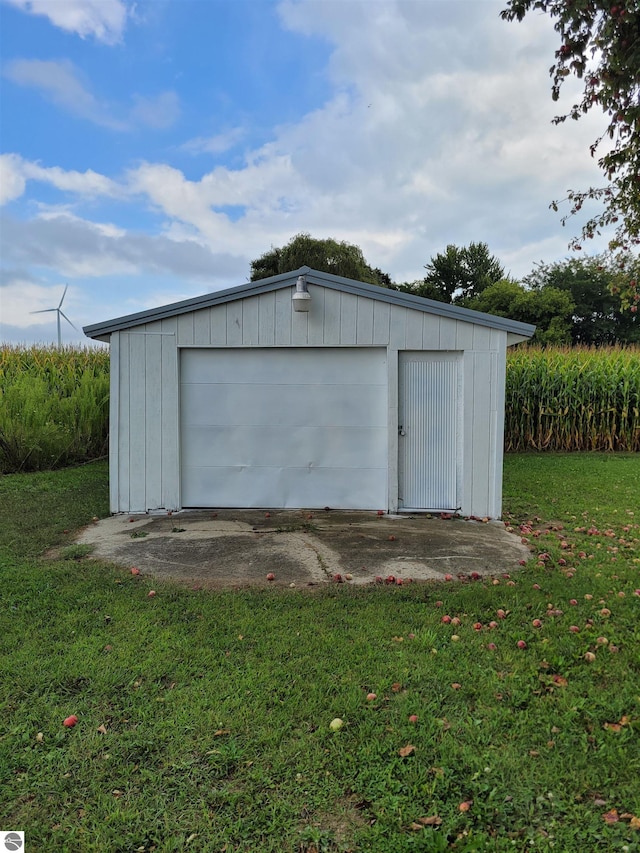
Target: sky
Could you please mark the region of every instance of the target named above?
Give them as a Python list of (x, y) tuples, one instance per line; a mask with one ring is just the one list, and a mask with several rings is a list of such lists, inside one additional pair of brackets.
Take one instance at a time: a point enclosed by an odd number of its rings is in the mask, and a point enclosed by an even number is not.
[[(579, 230), (579, 220), (564, 228), (549, 202), (602, 181), (588, 147), (605, 127), (602, 115), (553, 125), (553, 115), (570, 108), (580, 90), (570, 79), (559, 104), (551, 101), (549, 69), (560, 39), (547, 16), (536, 13), (518, 24), (500, 20), (501, 0), (95, 0), (0, 0), (0, 341), (27, 344), (56, 342), (55, 313), (32, 313), (56, 307), (68, 285), (62, 309), (77, 329), (62, 320), (63, 343), (90, 344), (81, 327), (247, 282), (251, 261), (302, 232), (358, 244), (369, 262), (399, 282), (420, 280), (431, 257), (452, 245), (486, 242), (510, 275), (519, 279), (540, 264), (569, 257), (568, 242)], [(588, 246), (591, 253), (606, 249), (605, 235)]]

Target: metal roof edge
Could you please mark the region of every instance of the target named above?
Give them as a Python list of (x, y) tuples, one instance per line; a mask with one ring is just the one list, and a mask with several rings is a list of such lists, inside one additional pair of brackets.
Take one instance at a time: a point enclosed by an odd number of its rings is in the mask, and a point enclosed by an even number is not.
[(407, 293), (314, 270), (309, 270), (307, 277), (308, 283), (315, 283), (394, 304), (449, 318), (473, 323), (530, 337), (535, 333), (536, 326), (507, 318), (481, 312)]
[(101, 322), (84, 326), (82, 331), (89, 337), (96, 338), (101, 335), (137, 326), (220, 304), (240, 298), (244, 298), (277, 289), (287, 285), (299, 275), (307, 272), (309, 267), (303, 267), (298, 270), (239, 285), (177, 302), (153, 308)]
[(299, 275), (306, 275), (309, 283), (323, 286), (432, 314), (497, 329), (529, 338), (535, 331), (535, 326), (506, 318), (480, 312), (359, 281), (311, 269), (306, 265), (296, 270), (196, 297), (94, 324), (84, 326), (83, 331), (89, 338), (98, 338), (117, 331), (156, 321), (271, 291), (292, 285)]

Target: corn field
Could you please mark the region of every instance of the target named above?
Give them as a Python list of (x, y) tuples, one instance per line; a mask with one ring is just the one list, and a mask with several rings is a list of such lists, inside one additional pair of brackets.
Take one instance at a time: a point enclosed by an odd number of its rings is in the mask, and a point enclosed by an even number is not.
[(7, 347), (0, 348), (0, 473), (56, 468), (100, 457), (107, 452), (109, 397), (109, 354), (107, 350)]
[[(505, 451), (640, 451), (640, 348), (547, 348), (524, 347), (507, 351)], [(105, 456), (108, 444), (109, 379), (109, 354), (106, 349), (0, 347), (0, 473), (56, 468)]]
[(507, 360), (505, 451), (547, 450), (552, 451), (640, 451), (640, 348), (547, 348), (524, 347), (509, 351)]

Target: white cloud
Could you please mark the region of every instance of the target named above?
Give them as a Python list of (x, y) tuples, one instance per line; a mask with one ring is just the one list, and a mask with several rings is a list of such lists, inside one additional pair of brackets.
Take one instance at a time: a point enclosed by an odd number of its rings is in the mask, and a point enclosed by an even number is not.
[(178, 95), (173, 91), (166, 91), (154, 96), (144, 97), (134, 93), (132, 97), (133, 105), (127, 111), (119, 106), (112, 106), (98, 99), (92, 92), (88, 83), (83, 78), (82, 72), (70, 61), (65, 59), (58, 60), (15, 59), (4, 65), (3, 75), (15, 84), (36, 89), (44, 97), (71, 114), (115, 131), (127, 131), (138, 125), (159, 130), (168, 128), (176, 122), (180, 114), (180, 103)]
[(12, 154), (2, 154), (0, 157), (0, 205), (3, 205), (21, 196), (25, 190), (26, 183), (22, 168), (22, 160), (18, 155)]
[(230, 276), (239, 276), (248, 266), (247, 259), (228, 250), (216, 252), (199, 242), (187, 239), (179, 240), (162, 235), (154, 235), (125, 231), (109, 223), (91, 222), (65, 212), (56, 213), (50, 210), (49, 214), (27, 222), (5, 217), (1, 220), (0, 237), (0, 249), (4, 262), (19, 267), (30, 265), (55, 271), (63, 277), (97, 278), (116, 275), (136, 275), (146, 273), (158, 275), (174, 275), (190, 281), (224, 282)]
[(166, 91), (154, 97), (145, 98), (139, 95), (134, 95), (134, 105), (131, 111), (131, 117), (134, 123), (157, 129), (164, 129), (173, 125), (177, 120), (180, 114), (180, 106), (179, 99), (176, 93), (172, 91)]
[(27, 180), (31, 180), (46, 183), (64, 192), (69, 192), (81, 197), (123, 197), (127, 189), (112, 180), (92, 170), (83, 172), (63, 170), (59, 167), (44, 167), (39, 164), (25, 160), (15, 153), (0, 155), (0, 204), (4, 204), (17, 198), (24, 194)]
[[(296, 32), (329, 38), (333, 46), (329, 71), (335, 90), (325, 104), (295, 122), (274, 129), (271, 141), (246, 155), (244, 164), (236, 168), (219, 166), (193, 180), (169, 163), (144, 162), (124, 175), (120, 182), (94, 172), (71, 172), (24, 162), (14, 155), (2, 165), (9, 176), (7, 195), (15, 199), (24, 189), (24, 180), (40, 180), (81, 198), (118, 197), (147, 205), (164, 216), (162, 235), (124, 233), (114, 225), (88, 222), (54, 209), (31, 223), (11, 223), (7, 248), (14, 264), (37, 264), (77, 276), (154, 273), (221, 285), (245, 280), (250, 260), (304, 230), (320, 237), (331, 236), (361, 245), (367, 259), (399, 281), (417, 279), (429, 257), (450, 244), (484, 240), (514, 275), (522, 276), (543, 256), (562, 256), (571, 233), (560, 228), (558, 215), (548, 211), (549, 200), (563, 195), (568, 186), (588, 186), (600, 177), (587, 149), (597, 132), (595, 116), (555, 128), (547, 69), (557, 38), (545, 17), (533, 18), (528, 25), (509, 25), (497, 19), (502, 2), (360, 2), (338, 3), (289, 1), (279, 6), (284, 23)], [(136, 120), (159, 126), (177, 116), (178, 102), (168, 92), (156, 99), (135, 101)], [(240, 140), (241, 129), (186, 141), (181, 149), (219, 154)], [(230, 205), (243, 212), (233, 220), (224, 211)]]
[(216, 155), (224, 153), (237, 145), (245, 135), (245, 129), (238, 127), (220, 133), (210, 137), (197, 137), (182, 144), (180, 149), (193, 154), (208, 153)]
[(69, 32), (75, 33), (81, 37), (93, 36), (99, 41), (109, 44), (115, 44), (121, 41), (126, 23), (128, 12), (125, 3), (120, 0), (3, 0), (29, 14), (46, 16), (53, 25)]
[(91, 121), (95, 124), (116, 130), (126, 130), (126, 124), (112, 116), (107, 106), (99, 102), (82, 80), (79, 70), (68, 60), (47, 60), (17, 59), (5, 64), (4, 75), (14, 83), (36, 89), (54, 103), (72, 114)]

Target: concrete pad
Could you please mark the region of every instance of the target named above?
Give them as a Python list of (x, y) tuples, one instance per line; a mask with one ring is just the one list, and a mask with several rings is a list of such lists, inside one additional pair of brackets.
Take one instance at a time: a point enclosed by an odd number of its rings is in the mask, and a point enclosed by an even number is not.
[(266, 578), (270, 572), (276, 576), (271, 585), (306, 587), (333, 581), (334, 575), (351, 576), (346, 583), (366, 584), (391, 575), (404, 581), (441, 580), (448, 574), (461, 579), (471, 574), (496, 575), (513, 571), (531, 556), (529, 550), (499, 522), (484, 523), (456, 518), (448, 520), (422, 515), (380, 516), (372, 512), (219, 510), (215, 511), (188, 511), (170, 514), (118, 515), (99, 521), (83, 530), (77, 542), (94, 546), (92, 555), (128, 568), (137, 567), (142, 573), (204, 588), (227, 588), (270, 585)]

